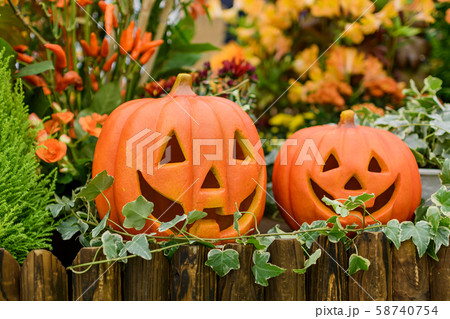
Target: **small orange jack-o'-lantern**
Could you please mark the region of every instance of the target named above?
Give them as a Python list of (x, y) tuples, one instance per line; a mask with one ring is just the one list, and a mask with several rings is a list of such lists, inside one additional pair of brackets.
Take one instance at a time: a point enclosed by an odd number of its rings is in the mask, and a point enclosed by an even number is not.
[[(149, 233), (156, 232), (161, 222), (171, 221), (176, 215), (186, 214), (194, 209), (206, 212), (208, 216), (192, 225), (190, 232), (202, 237), (222, 238), (238, 236), (233, 227), (233, 215), (236, 209), (253, 213), (260, 222), (264, 211), (266, 179), (264, 156), (257, 131), (249, 116), (236, 104), (224, 98), (198, 96), (192, 91), (190, 75), (180, 73), (169, 96), (158, 99), (144, 99), (127, 102), (118, 108), (110, 115), (103, 128), (96, 147), (93, 165), (93, 176), (106, 169), (107, 173), (115, 178), (114, 185), (104, 193), (111, 204), (111, 220), (122, 225), (125, 219), (121, 212), (124, 205), (141, 195), (155, 204), (151, 217), (159, 222), (148, 221), (142, 231)], [(244, 214), (239, 221), (240, 232), (244, 233), (255, 227), (255, 218), (250, 214)], [(100, 196), (95, 199), (101, 218), (108, 212), (108, 205), (104, 197)], [(165, 231), (160, 235), (170, 235), (171, 231)]]
[[(415, 210), (420, 203), (421, 195), (421, 185), (418, 167), (413, 155), (406, 144), (393, 134), (384, 130), (354, 125), (354, 112), (349, 110), (341, 113), (341, 122), (337, 125), (323, 125), (300, 130), (289, 138), (290, 142), (284, 144), (274, 164), (273, 177), (273, 191), (281, 213), (289, 225), (294, 229), (298, 229), (303, 222), (311, 223), (316, 220), (326, 220), (335, 214), (331, 207), (320, 200), (325, 196), (331, 199), (343, 199), (364, 193), (372, 193), (376, 196), (365, 204), (368, 212), (384, 224), (393, 218), (402, 221), (411, 219)], [(324, 162), (321, 166), (316, 160), (303, 160), (298, 157), (306, 153), (301, 149), (309, 141), (314, 143)], [(339, 219), (344, 226), (355, 223), (362, 226), (361, 220), (353, 216)], [(362, 210), (358, 209), (350, 213), (361, 217)], [(374, 223), (373, 219), (367, 216), (366, 224)]]

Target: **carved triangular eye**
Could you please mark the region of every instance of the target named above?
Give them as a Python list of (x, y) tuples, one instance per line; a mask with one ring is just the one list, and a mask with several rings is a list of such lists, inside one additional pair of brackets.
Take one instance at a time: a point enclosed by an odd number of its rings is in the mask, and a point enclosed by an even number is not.
[(376, 172), (378, 173), (382, 172), (382, 169), (379, 163), (375, 157), (372, 157), (369, 163), (368, 170), (368, 171), (372, 172)]
[(167, 144), (165, 146), (164, 152), (160, 162), (160, 164), (176, 163), (180, 163), (186, 161), (186, 159), (181, 148), (177, 137), (175, 133), (173, 131), (170, 135), (171, 137)]
[(241, 160), (243, 161), (248, 157), (252, 158), (252, 154), (250, 150), (248, 148), (246, 144), (246, 140), (244, 136), (238, 131), (236, 131), (234, 135), (233, 146), (233, 159), (237, 160)]
[(323, 172), (329, 171), (330, 170), (335, 169), (339, 167), (339, 164), (337, 160), (333, 154), (330, 154), (326, 161), (324, 166), (323, 167)]
[(219, 188), (221, 187), (220, 184), (213, 171), (213, 168), (211, 168), (208, 172), (202, 185), (201, 188), (209, 188), (207, 189), (215, 188)]

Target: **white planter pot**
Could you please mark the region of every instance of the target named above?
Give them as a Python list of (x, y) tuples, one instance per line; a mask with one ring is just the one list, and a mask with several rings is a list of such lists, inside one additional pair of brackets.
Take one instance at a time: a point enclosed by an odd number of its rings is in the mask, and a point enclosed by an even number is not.
[(441, 186), (440, 178), (439, 178), (438, 174), (442, 172), (440, 171), (442, 170), (438, 169), (420, 168), (419, 171), (421, 179), (422, 187), (422, 196), (420, 196), (424, 199), (428, 199), (432, 197), (430, 196), (437, 191)]

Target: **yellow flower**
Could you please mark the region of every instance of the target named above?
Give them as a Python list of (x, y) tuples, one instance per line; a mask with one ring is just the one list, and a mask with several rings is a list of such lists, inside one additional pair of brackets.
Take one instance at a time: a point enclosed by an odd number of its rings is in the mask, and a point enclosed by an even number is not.
[(339, 1), (337, 0), (318, 0), (313, 2), (311, 6), (311, 14), (316, 17), (328, 17), (330, 18), (334, 16), (338, 16), (340, 13)]
[(265, 25), (260, 28), (261, 41), (263, 46), (266, 50), (270, 54), (274, 52), (276, 48), (275, 44), (282, 35), (281, 31), (277, 28), (273, 27), (274, 26)]
[(277, 9), (273, 3), (268, 3), (265, 7), (259, 21), (260, 21), (260, 24), (265, 25), (270, 25), (282, 30), (289, 28), (291, 25), (291, 17), (289, 12), (281, 12)]
[(292, 115), (283, 113), (280, 113), (276, 115), (269, 119), (269, 124), (273, 126), (283, 126), (288, 127), (289, 124), (293, 117)]
[(362, 33), (361, 26), (359, 23), (350, 24), (349, 22), (346, 26), (346, 30), (345, 37), (350, 39), (354, 44), (360, 44), (364, 39), (364, 34)]
[(371, 34), (378, 30), (381, 26), (381, 22), (375, 15), (371, 14), (367, 14), (361, 18), (360, 23), (361, 27), (361, 31), (366, 35)]
[(233, 42), (230, 42), (224, 46), (221, 50), (221, 51), (216, 54), (210, 59), (211, 67), (214, 70), (220, 69), (222, 66), (222, 62), (226, 60), (231, 60), (235, 57), (236, 61), (241, 61), (245, 59), (244, 56), (244, 52), (242, 48), (237, 43)]
[(365, 61), (363, 52), (358, 52), (357, 49), (340, 46), (336, 46), (338, 47), (333, 47), (330, 51), (329, 56), (326, 62), (327, 68), (331, 76), (333, 75), (338, 79), (343, 81), (346, 75), (363, 74), (365, 73)]
[(289, 82), (292, 86), (290, 88), (288, 92), (288, 97), (289, 101), (293, 103), (297, 103), (306, 99), (305, 91), (302, 86), (298, 81), (296, 83), (294, 79), (290, 79)]
[(311, 120), (315, 118), (315, 113), (314, 113), (310, 111), (308, 112), (303, 113), (304, 118), (307, 120)]
[(235, 3), (235, 6), (239, 7), (246, 13), (251, 17), (258, 17), (262, 14), (265, 4), (265, 0), (239, 0), (241, 1), (237, 1), (237, 6)]
[(380, 11), (374, 14), (378, 20), (382, 23), (383, 26), (388, 27), (392, 27), (393, 23), (392, 19), (398, 16), (398, 12), (394, 3), (392, 2), (388, 2)]
[(280, 13), (283, 13), (283, 15), (289, 15), (293, 18), (297, 17), (300, 12), (301, 11), (305, 8), (305, 4), (303, 0), (278, 0), (276, 3), (277, 8)]
[(276, 126), (272, 127), (270, 128), (272, 129), (270, 129), (272, 133), (277, 134), (279, 131), (279, 127), (274, 127)]
[(312, 72), (313, 67), (314, 68), (319, 68), (317, 64), (315, 64), (316, 59), (317, 61), (319, 49), (317, 45), (313, 44), (308, 48), (305, 49), (296, 55), (293, 64), (294, 70), (300, 75), (304, 73), (309, 68), (309, 72)]
[(366, 13), (370, 13), (374, 11), (375, 7), (373, 2), (369, 0), (341, 0), (337, 2), (339, 2), (343, 12), (346, 16), (350, 14), (353, 18), (357, 18), (363, 14)]
[(289, 124), (289, 130), (290, 132), (294, 132), (299, 129), (299, 128), (305, 124), (305, 120), (302, 114), (298, 114), (296, 115), (295, 115)]
[(433, 0), (414, 0), (412, 4), (409, 7), (410, 11), (417, 12), (417, 14), (415, 18), (420, 21), (424, 21), (428, 23), (433, 23), (435, 20), (432, 15), (433, 15), (435, 8), (435, 6)]
[(236, 29), (236, 33), (239, 39), (245, 42), (248, 42), (255, 34), (255, 28), (251, 28), (239, 27)]

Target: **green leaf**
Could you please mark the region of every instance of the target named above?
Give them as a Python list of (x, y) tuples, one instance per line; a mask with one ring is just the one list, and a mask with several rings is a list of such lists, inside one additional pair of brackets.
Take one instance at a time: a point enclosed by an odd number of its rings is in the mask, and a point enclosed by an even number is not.
[(119, 257), (119, 254), (123, 247), (123, 240), (121, 236), (117, 234), (113, 234), (109, 231), (107, 231), (102, 235), (103, 251), (104, 255), (106, 256), (108, 260), (113, 259)]
[(431, 227), (428, 222), (424, 221), (420, 221), (415, 224), (409, 221), (401, 222), (401, 242), (408, 240), (412, 237), (413, 242), (416, 246), (420, 257), (424, 255), (426, 251), (431, 238)]
[(438, 206), (442, 206), (441, 207), (442, 212), (447, 214), (450, 213), (450, 193), (445, 186), (442, 186), (436, 193), (432, 194), (431, 198), (432, 202)]
[(109, 82), (102, 86), (94, 95), (91, 102), (90, 107), (93, 111), (99, 114), (108, 114), (112, 112), (115, 108), (121, 104), (122, 100), (120, 92), (121, 92), (120, 88), (118, 83), (114, 82)]
[(304, 268), (298, 269), (293, 269), (294, 272), (298, 274), (304, 274), (309, 267), (315, 264), (320, 257), (321, 255), (321, 249), (317, 249), (305, 262), (304, 264)]
[(450, 186), (450, 159), (447, 158), (444, 163), (442, 168), (442, 172), (439, 175), (442, 185)]
[(253, 244), (256, 249), (259, 250), (266, 250), (273, 242), (276, 239), (275, 236), (268, 236), (260, 237), (250, 236), (246, 241), (245, 243), (248, 244)]
[(78, 220), (75, 216), (71, 216), (66, 220), (60, 223), (57, 228), (58, 232), (60, 233), (63, 240), (68, 240), (72, 238), (80, 229), (77, 223), (79, 221)]
[[(179, 246), (175, 246), (163, 250), (164, 255), (170, 260), (171, 260), (174, 254), (179, 248)], [(177, 244), (177, 242), (173, 240), (168, 241), (160, 242), (159, 245), (163, 248)]]
[(44, 62), (35, 63), (31, 64), (20, 69), (20, 71), (15, 75), (18, 77), (22, 77), (32, 75), (40, 74), (48, 70), (53, 70), (54, 68), (52, 61), (42, 61)]
[(170, 57), (165, 65), (161, 71), (161, 73), (165, 73), (171, 71), (169, 70), (182, 69), (185, 67), (188, 67), (193, 65), (202, 57), (202, 53), (190, 53), (178, 52), (174, 52)]
[(77, 223), (81, 234), (85, 234), (89, 227), (89, 225), (83, 221), (78, 219)]
[(354, 253), (350, 256), (349, 263), (348, 274), (351, 275), (355, 274), (357, 271), (362, 270), (368, 270), (368, 269), (370, 265), (370, 261), (367, 259)]
[(1, 38), (0, 39), (0, 51), (1, 53), (4, 49), (5, 51), (3, 57), (7, 59), (9, 59), (9, 66), (11, 70), (16, 70), (15, 66), (17, 54), (15, 51), (8, 42)]
[(213, 269), (218, 275), (222, 277), (229, 273), (232, 269), (236, 269), (236, 270), (240, 268), (239, 257), (239, 253), (232, 249), (221, 250), (219, 249), (211, 249), (208, 254), (208, 258), (205, 264)]
[(275, 234), (282, 234), (286, 233), (282, 230), (281, 230), (279, 225), (278, 224), (276, 225), (267, 231), (268, 234), (274, 234), (274, 237), (277, 238), (292, 239), (296, 239), (297, 237), (297, 235), (287, 235), (283, 236), (277, 235)]
[(187, 217), (188, 216), (184, 214), (182, 215), (176, 215), (171, 221), (167, 222), (163, 222), (158, 229), (161, 232), (165, 231), (173, 227), (178, 223), (181, 221), (185, 220)]
[(328, 234), (328, 238), (330, 242), (335, 243), (339, 242), (340, 240), (346, 236), (346, 233), (342, 231), (339, 227), (337, 223), (336, 223)]
[(105, 170), (95, 176), (86, 186), (81, 189), (77, 196), (79, 198), (83, 198), (88, 201), (92, 201), (105, 190), (112, 186), (114, 179), (113, 177), (108, 175)]
[(51, 213), (54, 218), (56, 218), (60, 213), (65, 206), (65, 204), (59, 203), (54, 203), (56, 204), (51, 204), (46, 207), (47, 210), (50, 210)]
[(425, 85), (424, 90), (427, 90), (433, 93), (435, 93), (441, 89), (443, 81), (440, 79), (435, 77), (429, 76), (426, 79), (425, 77), (424, 83)]
[(383, 231), (388, 239), (394, 244), (398, 251), (398, 248), (399, 250), (401, 244), (400, 237), (401, 230), (399, 221), (397, 219), (393, 219), (393, 220), (388, 221), (385, 228), (383, 228)]
[(135, 201), (125, 204), (122, 210), (122, 213), (125, 218), (123, 225), (126, 228), (134, 228), (137, 230), (141, 230), (145, 226), (147, 219), (153, 211), (154, 203), (150, 202), (140, 194)]
[[(312, 232), (300, 233), (297, 236), (297, 240), (301, 243), (305, 243), (307, 247), (307, 248), (311, 248), (312, 244), (316, 241), (320, 234), (317, 230)], [(318, 222), (323, 222), (324, 226), (320, 227), (314, 227), (314, 223), (318, 221), (316, 221), (311, 224), (311, 227), (305, 222), (302, 224), (299, 230), (302, 231), (310, 230), (314, 228), (321, 228), (326, 226), (326, 221), (320, 221)]]
[(200, 53), (209, 51), (220, 50), (217, 47), (209, 43), (192, 43), (188, 44), (184, 44), (174, 45), (172, 50), (176, 51), (190, 53)]
[(426, 218), (429, 223), (432, 227), (433, 234), (436, 234), (437, 230), (437, 229), (439, 226), (441, 214), (439, 208), (435, 206), (430, 206), (432, 207), (429, 207), (426, 214)]
[(442, 245), (447, 246), (449, 245), (449, 243), (450, 229), (447, 227), (439, 226), (437, 230), (436, 234), (434, 238), (435, 246), (435, 252), (437, 253)]
[(25, 91), (25, 104), (29, 106), (29, 113), (36, 113), (37, 116), (42, 119), (43, 118), (50, 115), (52, 111), (51, 110), (51, 103), (48, 97), (44, 93), (42, 87), (36, 87), (32, 89)]
[(353, 209), (359, 206), (357, 206), (353, 208), (349, 208), (349, 207), (353, 207), (353, 205), (349, 206), (346, 206), (351, 204), (349, 203), (356, 203), (354, 204), (360, 203), (364, 203), (369, 200), (375, 197), (375, 196), (376, 195), (372, 194), (363, 193), (363, 194), (355, 196), (349, 196), (344, 205), (345, 206), (349, 209)]
[(92, 237), (97, 237), (102, 230), (106, 227), (106, 224), (109, 218), (110, 214), (110, 212), (108, 212), (103, 218), (99, 224), (91, 231)]
[(202, 219), (207, 216), (207, 213), (200, 211), (195, 210), (190, 212), (189, 212), (187, 216), (187, 224), (191, 224), (198, 220)]
[(256, 283), (262, 286), (268, 286), (268, 279), (278, 276), (285, 272), (286, 269), (281, 268), (268, 262), (271, 253), (259, 251), (254, 251), (253, 256), (253, 260), (254, 266), (252, 267), (252, 271), (254, 275)]
[(332, 206), (334, 210), (336, 213), (337, 214), (343, 217), (345, 217), (349, 215), (349, 211), (342, 203), (337, 200), (332, 200), (324, 196), (322, 199), (322, 200), (326, 205), (331, 206)]
[(238, 211), (235, 211), (233, 215), (233, 227), (240, 236), (239, 222), (239, 220), (242, 216), (242, 213)]
[(148, 240), (144, 234), (140, 234), (133, 237), (132, 241), (130, 241), (126, 242), (125, 247), (127, 251), (142, 258), (147, 260), (151, 260), (152, 256), (149, 246)]

